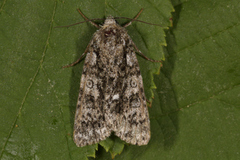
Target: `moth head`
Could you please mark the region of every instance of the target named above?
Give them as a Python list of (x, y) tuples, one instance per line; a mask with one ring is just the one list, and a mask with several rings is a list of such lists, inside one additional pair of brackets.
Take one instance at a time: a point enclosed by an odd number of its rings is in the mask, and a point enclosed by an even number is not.
[(116, 24), (116, 22), (113, 16), (108, 16), (104, 22), (104, 25), (112, 25)]

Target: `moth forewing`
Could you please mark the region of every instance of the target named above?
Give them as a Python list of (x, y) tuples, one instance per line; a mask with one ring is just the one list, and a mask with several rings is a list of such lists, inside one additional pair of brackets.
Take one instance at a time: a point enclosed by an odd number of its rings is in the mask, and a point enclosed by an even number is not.
[[(135, 52), (136, 50), (142, 54), (137, 48), (128, 34), (124, 27), (128, 26), (134, 20), (139, 16), (142, 11), (142, 9), (135, 18), (123, 27), (117, 24), (112, 16), (107, 17), (103, 25), (99, 26), (93, 22), (89, 20), (78, 10), (80, 14), (84, 17), (86, 21), (90, 21), (95, 26), (99, 28), (99, 30), (95, 32), (92, 39), (88, 45), (86, 50), (80, 58), (86, 54), (80, 85), (80, 88), (75, 117), (73, 138), (77, 146), (82, 146), (94, 144), (109, 137), (112, 131), (125, 142), (136, 145), (147, 145), (150, 139), (150, 122), (141, 73)], [(67, 67), (74, 65), (80, 61), (80, 59)], [(149, 60), (154, 61), (150, 59), (146, 58)]]

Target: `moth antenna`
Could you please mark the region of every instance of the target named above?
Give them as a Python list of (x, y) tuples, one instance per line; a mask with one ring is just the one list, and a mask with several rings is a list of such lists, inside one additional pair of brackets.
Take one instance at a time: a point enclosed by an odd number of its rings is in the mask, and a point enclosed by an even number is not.
[[(147, 24), (152, 25), (163, 27), (162, 25), (150, 23), (143, 21), (135, 19), (124, 17), (116, 17), (113, 19), (126, 19), (131, 20), (131, 24), (133, 21), (136, 21)], [(127, 24), (126, 28), (128, 26)], [(125, 27), (125, 26), (124, 25), (124, 27)]]
[(87, 21), (88, 21), (97, 28), (100, 28), (97, 24), (87, 18), (80, 10), (81, 9), (77, 9), (80, 15)]
[(58, 28), (69, 27), (83, 23), (88, 22), (96, 21), (97, 20), (105, 20), (101, 18), (97, 18), (95, 19), (90, 19), (83, 21), (72, 24), (64, 26), (57, 26), (53, 28)]
[(135, 19), (130, 19), (132, 20), (123, 26), (124, 28), (130, 25), (131, 25), (131, 23), (139, 17), (143, 10), (143, 7), (134, 18)]
[(136, 16), (132, 19), (133, 18), (121, 17), (116, 17), (113, 19), (125, 19), (132, 20), (123, 26), (124, 27), (126, 27), (130, 25), (133, 21), (136, 21), (151, 25), (156, 25), (157, 26), (164, 27), (158, 24), (149, 23), (144, 21), (138, 20), (137, 18), (139, 17), (143, 10), (143, 7)]

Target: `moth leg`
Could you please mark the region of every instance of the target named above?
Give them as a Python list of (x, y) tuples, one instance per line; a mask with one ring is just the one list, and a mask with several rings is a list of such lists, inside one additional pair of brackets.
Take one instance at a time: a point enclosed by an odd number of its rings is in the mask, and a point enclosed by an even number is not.
[(98, 28), (100, 28), (99, 25), (98, 25), (87, 18), (80, 10), (81, 9), (77, 9), (81, 16), (87, 21), (88, 21), (93, 25)]
[(129, 22), (123, 26), (124, 28), (130, 25), (131, 25), (131, 23), (139, 17), (143, 10), (143, 7), (135, 17), (134, 19), (133, 19)]
[(147, 98), (146, 100), (148, 104), (147, 103), (148, 107), (152, 108), (150, 107), (152, 107), (152, 102), (150, 102)]
[(80, 62), (81, 59), (85, 56), (88, 51), (90, 44), (88, 44), (88, 45), (84, 52), (77, 61), (74, 62), (68, 65), (62, 67), (62, 68), (66, 68), (71, 67)]
[(138, 53), (141, 53), (139, 54), (147, 60), (153, 62), (161, 62), (162, 64), (162, 61), (160, 60), (154, 60), (147, 57), (139, 50), (133, 41), (132, 40), (132, 44)]

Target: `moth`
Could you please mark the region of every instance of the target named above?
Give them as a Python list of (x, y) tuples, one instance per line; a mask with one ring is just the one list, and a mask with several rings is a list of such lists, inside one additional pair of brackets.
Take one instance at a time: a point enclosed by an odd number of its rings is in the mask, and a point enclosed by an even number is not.
[(147, 145), (150, 139), (150, 123), (148, 110), (144, 91), (143, 82), (135, 52), (136, 51), (141, 54), (144, 58), (153, 62), (161, 62), (156, 60), (152, 60), (143, 55), (139, 49), (136, 46), (128, 34), (125, 28), (138, 18), (142, 10), (137, 15), (137, 16), (128, 23), (122, 27), (116, 23), (115, 19), (111, 16), (106, 18), (103, 25), (101, 26), (86, 18), (78, 8), (78, 11), (86, 21), (99, 28), (94, 34), (92, 39), (88, 45), (85, 51), (77, 61), (64, 67), (64, 68), (72, 66), (79, 62), (82, 57), (86, 55), (82, 74), (81, 78), (79, 95), (75, 115), (73, 139), (77, 146), (80, 147), (97, 143), (109, 137), (112, 132), (122, 140), (134, 145)]

